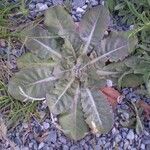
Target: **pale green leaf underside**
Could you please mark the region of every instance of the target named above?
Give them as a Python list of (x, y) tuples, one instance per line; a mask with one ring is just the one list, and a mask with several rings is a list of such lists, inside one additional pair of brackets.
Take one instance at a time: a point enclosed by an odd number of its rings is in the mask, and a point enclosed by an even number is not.
[(42, 67), (37, 66), (39, 67), (31, 67), (23, 69), (20, 72), (16, 73), (14, 77), (13, 76), (9, 82), (8, 87), (8, 89), (9, 93), (16, 99), (24, 101), (29, 100), (41, 100), (45, 99), (47, 90), (49, 90), (55, 85), (53, 85), (56, 78), (52, 73), (53, 69), (53, 67), (45, 66), (47, 67), (42, 66)]
[(50, 110), (53, 114), (57, 114), (57, 115), (61, 113), (63, 113), (67, 111), (70, 111), (71, 110), (71, 106), (73, 101), (72, 98), (73, 100), (73, 94), (74, 94), (73, 92), (76, 87), (76, 85), (74, 81), (74, 78), (70, 78), (72, 79), (61, 79), (56, 83), (55, 88), (54, 87), (51, 91), (49, 90), (47, 95), (46, 96), (47, 104)]
[(50, 59), (44, 59), (44, 60), (39, 57), (38, 56), (34, 54), (29, 52), (29, 53), (24, 54), (24, 55), (19, 58), (18, 58), (17, 62), (18, 68), (30, 67), (28, 66), (32, 67), (37, 66), (46, 66), (48, 67), (49, 66), (53, 66), (56, 64)]
[(71, 32), (75, 30), (75, 26), (72, 18), (64, 8), (63, 6), (55, 6), (53, 7), (48, 9), (45, 14), (45, 18), (44, 22), (46, 26), (47, 26), (50, 33), (56, 34), (61, 36), (66, 34), (70, 34)]
[(87, 124), (88, 124), (91, 129), (95, 130), (100, 133), (105, 133), (111, 129), (113, 125), (114, 119), (113, 112), (111, 107), (108, 102), (106, 98), (101, 92), (97, 90), (97, 91), (93, 89), (93, 91), (87, 88), (84, 90), (83, 88), (81, 95), (82, 98), (81, 101), (83, 109)]
[(96, 45), (99, 44), (97, 43), (101, 41), (108, 26), (109, 22), (110, 19), (108, 10), (104, 7), (102, 6), (98, 6), (91, 9), (92, 10), (87, 11), (83, 17), (83, 18), (80, 23), (80, 34), (81, 38), (85, 41), (85, 45), (83, 49), (83, 53), (86, 53), (91, 43), (92, 44)]
[[(129, 37), (124, 36), (125, 32), (113, 32), (115, 31), (111, 32), (109, 36), (108, 37), (103, 39), (101, 42), (98, 53), (99, 53), (100, 56), (108, 53), (116, 49), (116, 51), (115, 51), (109, 55), (108, 55), (104, 58), (103, 59), (104, 62), (108, 60), (110, 60), (112, 62), (116, 62), (120, 60), (122, 60), (129, 55), (131, 50), (130, 51), (131, 47), (133, 50), (136, 44), (134, 40), (130, 39), (127, 38)], [(132, 44), (132, 45), (129, 44), (133, 43)]]
[(86, 124), (83, 112), (81, 106), (81, 98), (79, 85), (78, 83), (76, 90), (74, 92), (73, 102), (72, 109), (70, 113), (63, 114), (61, 117), (60, 115), (59, 122), (63, 130), (69, 137), (75, 139), (73, 140), (78, 140), (82, 138), (87, 134), (89, 129), (88, 128), (87, 124)]
[(32, 26), (28, 28), (30, 29), (26, 29), (23, 31), (24, 35), (23, 42), (24, 42), (26, 47), (38, 56), (42, 58), (47, 58), (49, 57), (54, 58), (58, 58), (60, 59), (62, 57), (60, 53), (60, 49), (57, 46), (56, 40), (53, 38), (52, 38), (53, 36), (46, 30), (39, 26), (34, 26), (32, 27)]
[[(78, 106), (77, 111), (76, 118), (74, 118), (74, 114), (73, 113), (63, 114), (64, 115), (60, 116), (59, 121), (60, 124), (63, 129), (64, 133), (69, 137), (75, 140), (79, 140), (81, 139), (88, 133), (89, 129), (85, 121), (85, 119), (82, 111), (80, 107), (81, 106)], [(76, 119), (76, 124), (75, 122)]]

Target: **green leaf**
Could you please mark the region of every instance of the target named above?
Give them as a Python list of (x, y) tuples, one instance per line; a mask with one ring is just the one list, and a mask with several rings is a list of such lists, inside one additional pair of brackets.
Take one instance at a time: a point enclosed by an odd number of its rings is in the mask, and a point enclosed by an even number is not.
[(89, 49), (90, 44), (96, 44), (96, 45), (101, 41), (104, 36), (104, 34), (108, 26), (109, 22), (110, 19), (108, 10), (103, 6), (98, 6), (91, 9), (92, 10), (87, 11), (83, 17), (83, 18), (80, 23), (80, 35), (83, 40), (84, 42), (85, 40), (85, 45), (83, 49), (83, 53), (87, 53), (88, 47)]
[(150, 81), (149, 79), (146, 83), (146, 87), (149, 95), (150, 95)]
[[(127, 33), (123, 32), (111, 32), (108, 37), (103, 39), (101, 42), (101, 43), (98, 53), (100, 54), (98, 55), (103, 55), (108, 53), (111, 52), (113, 52), (109, 55), (107, 55), (105, 59), (103, 57), (103, 61), (107, 61), (108, 60), (112, 62), (117, 62), (117, 61), (125, 59), (129, 54), (132, 48), (133, 50), (136, 44), (136, 42), (133, 37), (133, 40), (128, 39), (128, 38), (125, 34)], [(117, 51), (114, 51), (115, 50)]]
[(25, 54), (19, 58), (18, 58), (17, 62), (17, 66), (20, 68), (22, 68), (26, 67), (31, 66), (33, 67), (38, 65), (39, 66), (48, 66), (46, 67), (50, 66), (54, 66), (56, 64), (50, 59), (44, 59), (44, 60), (39, 57), (36, 55), (32, 53), (27, 53)]
[(57, 114), (57, 115), (61, 113), (63, 113), (69, 111), (70, 111), (73, 99), (73, 94), (74, 94), (73, 92), (76, 87), (76, 85), (74, 81), (74, 78), (69, 79), (71, 80), (67, 79), (60, 79), (60, 80), (56, 82), (55, 88), (52, 89), (54, 90), (49, 91), (49, 92), (46, 96), (46, 98), (47, 104), (50, 110), (53, 114)]
[(47, 90), (50, 90), (54, 85), (54, 83), (57, 78), (57, 76), (54, 76), (53, 73), (53, 67), (48, 66), (44, 66), (40, 67), (39, 66), (35, 67), (30, 67), (23, 69), (19, 72), (14, 75), (10, 80), (8, 86), (8, 90), (11, 95), (16, 99), (24, 101), (31, 100), (43, 100), (45, 99)]
[(75, 91), (73, 100), (73, 102), (72, 109), (70, 113), (66, 113), (60, 116), (59, 118), (59, 122), (65, 134), (69, 136), (71, 138), (75, 140), (79, 140), (81, 139), (88, 133), (89, 129), (85, 121), (84, 115), (81, 107), (80, 101), (81, 97), (80, 94), (80, 90), (79, 85)]
[(67, 34), (71, 34), (74, 30), (75, 32), (75, 25), (71, 16), (64, 8), (65, 7), (58, 5), (60, 6), (55, 6), (51, 8), (48, 9), (45, 14), (45, 18), (44, 22), (45, 24), (48, 28), (49, 32), (54, 34), (59, 35), (61, 36)]
[(23, 39), (23, 42), (28, 49), (29, 49), (38, 56), (42, 58), (47, 58), (49, 57), (54, 58), (58, 60), (58, 59), (62, 58), (61, 54), (60, 53), (60, 48), (57, 47), (56, 37), (55, 37), (51, 35), (50, 35), (48, 31), (39, 26), (34, 26), (32, 25), (28, 27), (29, 28), (24, 29), (23, 34), (24, 35), (22, 39)]
[(114, 122), (114, 117), (112, 109), (107, 100), (105, 96), (99, 91), (93, 90), (95, 89), (91, 90), (87, 88), (82, 90), (81, 97), (82, 98), (81, 101), (83, 109), (87, 124), (88, 124), (91, 129), (95, 132), (103, 133), (107, 133), (112, 127)]
[(143, 76), (140, 74), (135, 74), (131, 71), (127, 71), (129, 72), (126, 72), (120, 77), (118, 81), (119, 87), (136, 87), (142, 84), (143, 84), (144, 80), (143, 82)]
[[(126, 35), (125, 36), (123, 32), (111, 32), (108, 37), (107, 37), (102, 40), (101, 41), (99, 49), (94, 49), (98, 55), (99, 56), (93, 59), (89, 62), (82, 68), (84, 68), (86, 67), (97, 63), (98, 66), (100, 63), (104, 63), (108, 61), (113, 62), (121, 61), (126, 58), (129, 54), (129, 49), (131, 49), (130, 44), (131, 46), (131, 40), (129, 44), (129, 40)], [(132, 47), (136, 44), (134, 40), (133, 39)]]

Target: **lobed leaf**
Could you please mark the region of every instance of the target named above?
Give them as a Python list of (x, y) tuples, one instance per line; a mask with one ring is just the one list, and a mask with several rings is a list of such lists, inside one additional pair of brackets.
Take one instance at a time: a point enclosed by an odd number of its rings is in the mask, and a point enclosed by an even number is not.
[(38, 56), (42, 58), (49, 58), (47, 57), (56, 58), (54, 59), (59, 58), (59, 59), (63, 57), (61, 55), (60, 52), (60, 47), (57, 46), (56, 37), (52, 36), (48, 31), (43, 28), (39, 26), (34, 26), (32, 25), (28, 27), (29, 28), (24, 29), (23, 34), (24, 34), (23, 39), (23, 41), (26, 47)]
[(93, 89), (93, 90), (86, 88), (87, 89), (83, 89), (81, 95), (81, 101), (83, 109), (84, 114), (86, 119), (86, 121), (90, 128), (96, 132), (102, 133), (106, 133), (112, 128), (114, 121), (114, 117), (112, 108), (109, 104), (109, 103), (106, 98), (102, 93), (103, 92), (99, 92)]
[(75, 25), (71, 16), (64, 8), (65, 7), (58, 5), (60, 6), (55, 6), (51, 8), (48, 9), (45, 14), (45, 18), (44, 22), (46, 26), (47, 26), (50, 33), (54, 33), (53, 34), (62, 36), (63, 35), (72, 34), (72, 31), (75, 31)]
[(82, 138), (88, 133), (89, 129), (85, 121), (84, 115), (81, 107), (81, 98), (79, 84), (78, 85), (75, 91), (74, 90), (74, 95), (72, 109), (70, 113), (66, 113), (60, 116), (59, 118), (59, 122), (61, 126), (63, 129), (64, 133), (65, 133), (71, 138), (75, 140), (80, 140)]
[(11, 95), (16, 99), (24, 101), (29, 100), (44, 100), (46, 95), (47, 90), (50, 90), (54, 85), (55, 80), (57, 80), (57, 76), (54, 76), (53, 73), (53, 67), (47, 66), (43, 66), (41, 67), (37, 66), (35, 67), (30, 67), (23, 69), (19, 72), (15, 74), (15, 76), (10, 79), (8, 86), (8, 90)]
[(142, 84), (143, 84), (144, 80), (143, 82), (143, 76), (140, 74), (135, 74), (131, 71), (127, 71), (129, 72), (126, 72), (123, 74), (122, 75), (119, 79), (118, 81), (119, 87), (136, 87)]
[(51, 60), (53, 59), (44, 59), (44, 60), (39, 57), (36, 55), (30, 52), (25, 54), (24, 55), (19, 58), (18, 58), (17, 62), (17, 66), (20, 68), (22, 68), (30, 66), (34, 67), (35, 66), (48, 66), (46, 67), (50, 66), (54, 66), (55, 65), (54, 61)]
[(76, 88), (76, 85), (74, 81), (74, 78), (70, 78), (68, 79), (61, 79), (58, 81), (57, 81), (55, 86), (51, 91), (49, 90), (48, 94), (46, 96), (47, 104), (50, 110), (53, 114), (57, 114), (58, 116), (58, 114), (70, 111), (72, 103), (73, 95), (74, 88)]
[[(117, 62), (117, 61), (125, 59), (130, 53), (132, 48), (132, 52), (136, 44), (136, 40), (133, 38), (134, 39), (129, 39), (125, 34), (125, 32), (114, 32), (114, 31), (110, 33), (108, 37), (107, 37), (102, 40), (101, 41), (100, 47), (99, 48), (98, 53), (100, 56), (108, 53), (110, 54), (103, 58), (103, 60), (105, 63), (108, 59), (111, 62)], [(110, 53), (110, 52), (113, 52), (111, 53)], [(117, 51), (114, 51), (115, 50)]]
[(85, 43), (85, 45), (83, 49), (83, 53), (87, 53), (87, 51), (90, 45), (92, 44), (97, 45), (97, 43), (101, 41), (104, 36), (104, 34), (108, 26), (109, 22), (110, 19), (108, 10), (103, 6), (98, 6), (91, 9), (92, 10), (87, 11), (83, 17), (83, 18), (80, 23), (80, 35), (82, 39)]

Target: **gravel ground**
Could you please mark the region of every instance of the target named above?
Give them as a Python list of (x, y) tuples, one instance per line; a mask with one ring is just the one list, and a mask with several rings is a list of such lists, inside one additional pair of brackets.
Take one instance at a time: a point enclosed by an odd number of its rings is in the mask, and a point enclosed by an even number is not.
[[(13, 141), (16, 145), (15, 150), (103, 150), (101, 149), (107, 150), (111, 150), (115, 149), (122, 150), (149, 150), (150, 148), (150, 135), (149, 131), (150, 127), (150, 122), (145, 121), (144, 126), (144, 132), (141, 134), (137, 134), (134, 129), (132, 129), (126, 128), (121, 125), (121, 122), (124, 118), (126, 121), (130, 119), (128, 113), (120, 110), (124, 110), (129, 108), (128, 107), (124, 102), (128, 99), (132, 101), (138, 101), (140, 97), (134, 93), (133, 89), (132, 89), (127, 88), (122, 90), (122, 92), (125, 96), (125, 98), (122, 102), (122, 103), (117, 106), (116, 113), (115, 122), (114, 126), (111, 131), (107, 134), (103, 135), (95, 134), (97, 135), (90, 134), (81, 140), (76, 142), (71, 140), (64, 135), (58, 128), (57, 123), (57, 118), (53, 117), (49, 114), (46, 106), (45, 103), (40, 103), (38, 107), (39, 113), (40, 111), (40, 116), (42, 121), (40, 121), (33, 117), (30, 120), (30, 122), (20, 122), (14, 129), (9, 131), (8, 134), (9, 139)], [(0, 149), (5, 150), (5, 149), (9, 149), (9, 143), (6, 142)]]
[[(13, 129), (8, 132), (8, 138), (15, 143), (15, 150), (102, 150), (100, 149), (109, 150), (114, 150), (112, 149), (121, 150), (150, 150), (150, 131), (149, 133), (150, 126), (150, 122), (146, 120), (144, 122), (144, 126), (145, 128), (143, 133), (139, 135), (136, 133), (134, 129), (129, 129), (122, 126), (120, 121), (125, 119), (126, 121), (130, 119), (128, 113), (120, 110), (128, 109), (128, 106), (123, 102), (117, 106), (116, 112), (115, 123), (113, 128), (108, 134), (102, 135), (98, 135), (89, 134), (83, 139), (79, 141), (75, 142), (69, 139), (58, 129), (57, 122), (57, 118), (51, 116), (48, 112), (48, 110), (44, 103), (40, 103), (38, 107), (39, 112), (42, 119), (42, 122), (33, 117), (30, 120), (30, 122), (21, 122)], [(39, 15), (43, 15), (44, 11), (49, 7), (55, 5), (63, 3), (63, 0), (32, 0), (29, 6), (30, 13), (28, 18), (32, 20)], [(89, 4), (92, 6), (90, 7), (105, 3), (101, 0), (74, 0), (72, 4), (72, 16), (75, 22), (78, 22), (87, 9), (87, 4), (91, 3)], [(10, 65), (14, 70), (16, 67), (16, 58), (26, 51), (18, 46), (18, 47), (9, 50), (10, 60)], [(122, 90), (122, 92), (125, 96), (126, 99), (134, 101), (138, 101), (141, 97), (135, 94), (133, 90), (128, 88)], [(111, 23), (110, 26), (118, 30), (126, 30), (130, 28), (125, 25), (119, 25), (119, 19), (116, 15), (115, 19), (117, 23), (115, 24)], [(7, 140), (4, 143), (0, 142), (0, 150), (11, 150), (10, 144)], [(8, 50), (6, 48), (7, 44), (0, 47), (0, 53), (7, 54)], [(149, 99), (145, 98), (145, 101), (150, 102)]]

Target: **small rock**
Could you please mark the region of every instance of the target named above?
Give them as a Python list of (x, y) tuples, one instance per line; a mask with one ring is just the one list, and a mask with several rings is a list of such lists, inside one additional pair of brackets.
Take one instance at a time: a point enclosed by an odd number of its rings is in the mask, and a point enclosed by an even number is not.
[(58, 5), (63, 3), (63, 0), (52, 0), (53, 4), (54, 5)]
[(74, 145), (70, 147), (70, 150), (79, 150), (79, 147), (75, 145)]
[(133, 130), (129, 130), (129, 133), (127, 135), (127, 139), (132, 140), (134, 139), (134, 134)]
[(63, 145), (62, 149), (63, 148), (62, 150), (69, 150), (69, 147), (67, 145)]
[(127, 149), (129, 147), (130, 143), (127, 139), (124, 144), (124, 147), (122, 148)]
[(54, 143), (56, 142), (57, 136), (56, 131), (52, 131), (54, 130), (50, 131), (50, 132), (47, 138), (47, 141)]
[(41, 3), (37, 3), (36, 6), (36, 7), (39, 11), (43, 11), (49, 8), (48, 7), (46, 4)]
[(86, 0), (73, 0), (73, 6), (74, 8), (83, 7), (85, 4)]
[(6, 47), (6, 43), (4, 39), (0, 39), (0, 47), (6, 48), (4, 47)]
[(67, 141), (66, 141), (65, 137), (61, 136), (59, 139), (60, 142), (64, 144), (66, 144)]
[(34, 10), (36, 6), (35, 4), (29, 4), (29, 10)]
[(119, 143), (120, 142), (122, 138), (120, 134), (118, 134), (115, 138), (116, 143)]
[(84, 13), (86, 11), (82, 9), (83, 8), (78, 7), (76, 10), (77, 13)]
[(87, 5), (85, 5), (81, 8), (85, 10), (87, 7)]
[(28, 127), (28, 123), (23, 123), (22, 125), (24, 129), (27, 129)]
[(101, 3), (104, 7), (105, 3), (103, 0)]
[(29, 148), (27, 147), (23, 147), (22, 150), (29, 150)]
[(142, 142), (141, 147), (141, 149), (145, 150), (145, 146)]
[(32, 148), (33, 144), (34, 143), (29, 143), (29, 148)]
[(43, 127), (46, 131), (50, 126), (50, 124), (46, 122), (43, 122)]
[(94, 6), (98, 5), (98, 1), (96, 0), (92, 0), (91, 3), (92, 6)]
[(41, 142), (38, 147), (39, 150), (43, 148), (44, 147), (44, 143), (42, 142)]
[(44, 3), (49, 7), (52, 5), (52, 2), (48, 2), (50, 1)]

